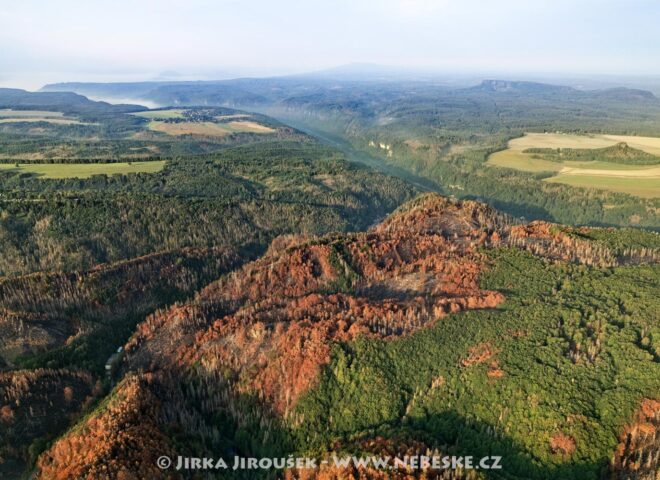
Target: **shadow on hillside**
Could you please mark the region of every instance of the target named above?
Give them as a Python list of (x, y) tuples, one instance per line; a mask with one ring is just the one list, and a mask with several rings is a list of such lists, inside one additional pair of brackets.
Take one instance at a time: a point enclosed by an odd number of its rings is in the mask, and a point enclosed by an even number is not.
[(461, 199), (469, 199), (487, 203), (496, 209), (510, 215), (516, 219), (527, 222), (535, 220), (540, 220), (552, 222), (556, 222), (556, 219), (544, 208), (534, 205), (526, 203), (506, 202), (497, 200), (473, 195), (467, 195)]
[[(472, 456), (476, 459), (487, 456), (501, 456), (502, 469), (488, 471), (486, 477), (500, 479), (539, 480), (594, 480), (606, 478), (607, 467), (606, 460), (598, 463), (572, 460), (570, 456), (552, 455), (547, 444), (549, 462), (532, 457), (524, 447), (509, 437), (496, 432), (492, 426), (482, 422), (465, 418), (454, 411), (448, 411), (440, 414), (434, 414), (427, 417), (410, 419), (407, 425), (390, 428), (388, 432), (389, 437), (421, 440), (432, 448), (438, 448), (442, 454)], [(538, 444), (544, 443), (539, 439)]]

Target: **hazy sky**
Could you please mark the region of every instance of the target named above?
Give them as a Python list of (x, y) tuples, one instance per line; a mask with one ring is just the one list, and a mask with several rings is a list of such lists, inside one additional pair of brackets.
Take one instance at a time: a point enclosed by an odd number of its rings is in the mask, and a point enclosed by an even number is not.
[(260, 75), (307, 71), (355, 62), (429, 68), (455, 72), (506, 72), (660, 74), (660, 0), (215, 0), (0, 0), (0, 84), (36, 88), (48, 81), (152, 79), (175, 72), (186, 78), (214, 78), (224, 72)]

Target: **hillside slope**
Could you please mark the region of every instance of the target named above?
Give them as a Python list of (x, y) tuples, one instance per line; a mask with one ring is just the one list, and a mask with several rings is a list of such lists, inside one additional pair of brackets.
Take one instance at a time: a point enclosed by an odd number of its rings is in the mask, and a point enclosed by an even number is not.
[[(638, 247), (624, 251), (615, 247), (619, 231), (576, 229), (540, 222), (521, 225), (483, 204), (428, 195), (408, 203), (368, 232), (320, 237), (292, 236), (277, 238), (264, 256), (202, 288), (193, 300), (147, 317), (128, 341), (122, 367), (125, 376), (106, 404), (53, 444), (37, 461), (38, 478), (94, 478), (102, 472), (114, 478), (179, 478), (180, 472), (153, 469), (159, 455), (220, 456), (245, 455), (266, 456), (301, 455), (326, 456), (332, 452), (409, 453), (439, 452), (466, 455), (502, 454), (505, 464), (503, 478), (594, 479), (648, 458), (649, 443), (642, 439), (618, 449), (615, 461), (607, 467), (624, 432), (638, 432), (636, 411), (642, 407), (644, 418), (654, 418), (653, 399), (660, 398), (660, 332), (657, 325), (658, 235), (640, 233)], [(349, 471), (306, 472), (307, 478), (343, 478)], [(458, 471), (439, 478), (483, 478), (483, 473)], [(365, 470), (359, 478), (384, 478), (381, 471)], [(236, 478), (255, 478), (256, 472), (233, 472)], [(657, 422), (647, 431), (657, 436)], [(281, 474), (296, 478), (295, 470)]]
[(217, 154), (171, 158), (160, 172), (152, 174), (99, 175), (86, 179), (46, 179), (42, 177), (0, 172), (0, 246), (4, 252), (0, 259), (0, 275), (59, 270), (69, 271), (90, 268), (95, 264), (132, 258), (162, 251), (183, 248), (235, 247), (260, 251), (276, 235), (288, 233), (322, 233), (364, 228), (415, 195), (415, 189), (403, 181), (348, 162), (337, 151), (318, 145), (307, 137), (306, 141), (251, 141), (224, 149)]

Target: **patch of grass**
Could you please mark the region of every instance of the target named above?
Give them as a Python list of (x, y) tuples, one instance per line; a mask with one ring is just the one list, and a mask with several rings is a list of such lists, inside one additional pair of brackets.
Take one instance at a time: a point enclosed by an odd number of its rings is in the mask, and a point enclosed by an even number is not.
[(46, 122), (56, 124), (62, 124), (66, 125), (71, 124), (85, 124), (74, 118), (65, 117), (63, 112), (35, 110), (22, 110), (0, 109), (0, 124), (4, 123), (35, 122)]
[(275, 129), (266, 126), (253, 121), (233, 121), (228, 123), (225, 125), (233, 131), (238, 133), (242, 132), (257, 133), (270, 133), (275, 132)]
[(5, 118), (9, 117), (14, 118), (26, 118), (37, 117), (60, 118), (65, 115), (61, 112), (54, 111), (34, 110), (22, 110), (4, 109), (0, 109), (0, 118)]
[(211, 122), (192, 122), (170, 123), (159, 121), (151, 121), (148, 126), (149, 129), (155, 131), (164, 133), (171, 136), (192, 135), (219, 136), (225, 136), (231, 134), (231, 130), (225, 127), (225, 124), (218, 124)]
[(251, 116), (248, 114), (228, 114), (226, 115), (218, 115), (214, 117), (217, 120), (226, 120), (244, 118), (248, 118)]
[[(585, 135), (554, 133), (527, 133), (523, 136), (509, 141), (509, 148), (521, 151), (530, 148), (560, 148), (591, 149), (609, 147), (626, 140), (620, 140), (603, 135)], [(645, 138), (643, 137), (632, 137), (635, 138)], [(633, 148), (640, 148), (637, 145)]]
[(180, 118), (184, 118), (183, 113), (185, 109), (169, 109), (165, 110), (153, 110), (138, 112), (133, 113), (133, 115), (145, 118), (152, 119), (159, 119)]
[(28, 123), (45, 122), (55, 124), (65, 125), (78, 124), (84, 124), (88, 125), (90, 123), (84, 123), (74, 119), (62, 118), (33, 117), (27, 117), (23, 118), (0, 118), (0, 124), (7, 123), (21, 123), (30, 122)]
[(109, 175), (135, 173), (155, 173), (161, 170), (165, 166), (165, 161), (150, 161), (148, 162), (95, 163), (87, 164), (20, 164), (16, 165), (6, 164), (0, 164), (0, 171), (14, 171), (21, 174), (25, 173), (32, 174), (45, 178), (51, 179), (74, 178), (88, 178), (94, 175)]
[(649, 166), (639, 165), (627, 165), (596, 161), (566, 161), (562, 162), (545, 159), (538, 155), (511, 149), (500, 151), (491, 155), (488, 161), (488, 165), (535, 173), (542, 172), (558, 172), (567, 167), (573, 169), (588, 169), (602, 171), (642, 171), (649, 170)]
[(541, 171), (557, 172), (562, 169), (562, 164), (557, 162), (536, 158), (532, 155), (524, 153), (520, 150), (509, 149), (497, 152), (491, 155), (487, 163), (488, 165), (530, 172), (543, 172)]

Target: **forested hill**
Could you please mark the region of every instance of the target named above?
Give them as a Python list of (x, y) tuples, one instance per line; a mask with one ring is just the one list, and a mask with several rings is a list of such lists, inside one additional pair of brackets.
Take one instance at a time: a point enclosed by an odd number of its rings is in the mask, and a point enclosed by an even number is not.
[(657, 97), (652, 93), (648, 91), (621, 87), (587, 91), (567, 86), (546, 84), (537, 82), (517, 81), (495, 80), (485, 80), (481, 83), (466, 90), (476, 92), (520, 94), (537, 95), (568, 95), (576, 97), (598, 97), (608, 100), (643, 100), (654, 103), (658, 102)]
[(137, 105), (117, 105), (104, 102), (98, 102), (90, 100), (84, 96), (71, 91), (57, 92), (30, 92), (20, 89), (0, 88), (0, 109), (31, 109), (38, 107), (44, 110), (52, 109), (63, 112), (111, 112), (116, 113), (141, 111), (147, 108)]
[[(83, 101), (81, 110), (75, 104), (62, 106), (43, 104), (22, 110), (15, 100), (5, 111), (0, 134), (0, 244), (0, 479), (28, 477), (39, 454), (61, 435), (114, 396), (107, 395), (120, 374), (104, 367), (131, 335), (140, 321), (191, 297), (203, 287), (265, 252), (275, 237), (284, 243), (312, 235), (364, 230), (419, 193), (416, 188), (402, 180), (347, 161), (340, 152), (268, 117), (221, 108), (149, 111), (151, 118), (114, 112), (111, 105)], [(184, 136), (149, 130), (152, 125), (190, 129)], [(56, 101), (50, 98), (77, 94), (44, 94), (40, 101)], [(149, 434), (136, 438), (140, 445), (150, 442)], [(137, 163), (150, 169), (130, 173)], [(81, 478), (61, 470), (59, 477)], [(90, 115), (96, 115), (95, 125), (87, 125)], [(133, 162), (135, 154), (144, 162)], [(138, 474), (136, 478), (157, 478)]]
[(183, 157), (169, 160), (161, 172), (110, 176), (99, 175), (88, 178), (49, 179), (0, 171), (0, 205), (3, 213), (0, 219), (0, 276), (39, 270), (70, 270), (90, 267), (96, 263), (119, 260), (173, 248), (234, 246), (261, 251), (274, 236), (287, 233), (320, 233), (364, 228), (415, 194), (415, 189), (401, 180), (376, 173), (368, 168), (346, 162), (338, 152), (310, 141), (306, 143), (271, 141), (236, 146), (211, 155)]
[[(150, 280), (144, 284), (150, 299), (163, 288), (177, 286), (151, 276), (167, 270), (198, 280), (194, 267), (214, 258), (207, 273), (218, 272), (218, 278), (201, 288), (192, 299), (155, 312), (138, 323), (113, 369), (120, 381), (96, 409), (85, 408), (81, 399), (95, 398), (93, 378), (62, 355), (40, 355), (29, 359), (31, 365), (61, 367), (25, 372), (19, 386), (5, 390), (11, 407), (4, 410), (7, 431), (1, 451), (35, 438), (23, 455), (35, 463), (34, 478), (50, 479), (65, 471), (73, 478), (99, 477), (181, 478), (175, 470), (159, 470), (155, 463), (158, 456), (192, 455), (331, 458), (332, 454), (390, 456), (419, 455), (502, 456), (502, 472), (473, 472), (460, 469), (442, 477), (457, 480), (482, 480), (486, 478), (592, 480), (653, 474), (653, 457), (660, 428), (660, 377), (656, 292), (660, 255), (658, 235), (644, 232), (575, 228), (541, 222), (522, 224), (480, 202), (460, 202), (431, 194), (412, 200), (366, 232), (320, 236), (285, 236), (274, 241), (264, 256), (225, 274), (233, 260), (232, 252), (181, 252), (181, 263), (171, 255), (147, 258), (81, 273), (75, 278), (22, 278), (6, 283), (5, 301), (28, 321), (46, 323), (76, 301), (88, 314), (86, 321), (108, 311), (98, 329), (113, 321), (114, 307), (93, 300), (98, 289), (135, 301), (121, 280), (145, 272)], [(45, 393), (63, 413), (90, 412), (50, 444), (39, 443), (47, 416), (32, 415), (26, 405), (43, 412)], [(387, 470), (327, 466), (302, 478), (389, 478)], [(12, 295), (20, 284), (23, 291), (40, 291), (41, 310), (27, 297)], [(249, 477), (228, 470), (226, 478), (271, 478), (273, 471), (251, 471)], [(298, 470), (277, 471), (282, 478), (301, 478)], [(48, 348), (66, 349), (56, 337)], [(91, 360), (82, 348), (76, 361)], [(400, 478), (427, 478), (425, 471)], [(60, 291), (66, 292), (66, 302), (53, 297)], [(635, 247), (619, 249), (620, 240)]]
[[(566, 86), (532, 82), (489, 79), (470, 87), (451, 88), (433, 81), (392, 80), (388, 81), (368, 80), (363, 81), (335, 79), (329, 77), (301, 76), (210, 81), (111, 83), (57, 83), (44, 86), (41, 92), (75, 92), (96, 97), (124, 99), (128, 98), (148, 100), (163, 105), (207, 105), (243, 107), (264, 107), (293, 101), (304, 102), (322, 98), (336, 103), (337, 108), (343, 109), (351, 102), (371, 99), (370, 107), (375, 114), (381, 107), (404, 99), (413, 100), (440, 101), (451, 98), (469, 98), (484, 93), (496, 97), (505, 94), (510, 97), (518, 95), (544, 98), (549, 96), (560, 102), (558, 108), (565, 108), (564, 102), (575, 101), (596, 107), (596, 101), (642, 101), (659, 107), (660, 103), (651, 92), (621, 87), (596, 90), (582, 90)], [(554, 117), (551, 111), (549, 116), (546, 121)]]

